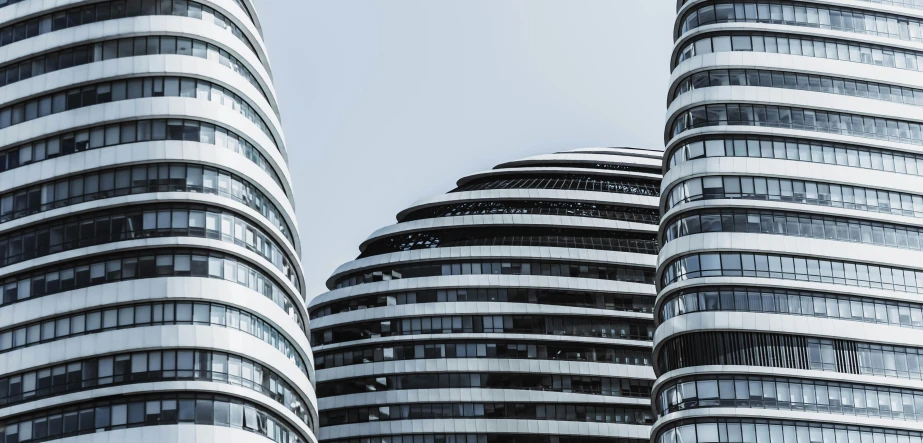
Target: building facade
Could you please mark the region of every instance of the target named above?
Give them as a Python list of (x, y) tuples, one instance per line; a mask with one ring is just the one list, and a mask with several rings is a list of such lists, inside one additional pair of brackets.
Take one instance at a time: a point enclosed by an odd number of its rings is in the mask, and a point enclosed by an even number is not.
[(320, 441), (332, 443), (627, 443), (647, 440), (652, 417), (648, 395), (654, 378), (650, 362), (655, 263), (661, 152), (624, 148), (598, 148), (538, 156), (499, 165), (495, 169), (464, 177), (453, 191), (418, 202), (398, 214), (397, 223), (374, 232), (360, 247), (360, 257), (338, 268), (326, 283), (331, 290), (313, 299), (309, 307), (318, 379)]
[(652, 432), (653, 443), (769, 442), (920, 442), (923, 399), (921, 360), (923, 349), (923, 273), (920, 232), (923, 227), (923, 132), (920, 125), (923, 101), (923, 3), (913, 0), (740, 1), (736, 2), (691, 0), (677, 2), (665, 152), (655, 317), (654, 366), (658, 377), (652, 397), (657, 420)]
[(75, 442), (102, 441), (313, 442), (317, 418), (299, 242), (284, 138), (262, 30), (251, 0), (56, 0), (0, 0), (0, 395), (0, 441), (7, 443), (68, 439)]

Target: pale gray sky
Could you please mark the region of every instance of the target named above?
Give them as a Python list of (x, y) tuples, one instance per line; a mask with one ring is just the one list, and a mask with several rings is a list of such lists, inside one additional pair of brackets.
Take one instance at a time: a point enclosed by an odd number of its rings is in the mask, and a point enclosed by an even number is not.
[(257, 0), (280, 102), (294, 184), (308, 299), (326, 290), (323, 282), (337, 266), (356, 257), (359, 243), (378, 228), (395, 223), (395, 213), (419, 199), (450, 190), (458, 178), (523, 156), (591, 146), (631, 146), (662, 149), (674, 0)]

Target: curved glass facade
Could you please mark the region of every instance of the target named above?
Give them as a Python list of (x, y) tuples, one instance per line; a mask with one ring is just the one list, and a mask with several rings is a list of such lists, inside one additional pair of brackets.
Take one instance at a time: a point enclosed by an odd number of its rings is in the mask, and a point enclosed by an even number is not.
[[(650, 354), (653, 333), (654, 257), (656, 253), (661, 152), (626, 148), (602, 148), (591, 152), (573, 151), (529, 158), (461, 179), (457, 188), (429, 203), (419, 203), (398, 215), (398, 224), (381, 229), (364, 242), (357, 260), (340, 267), (327, 281), (330, 291), (315, 298), (309, 307), (318, 381), (321, 442), (464, 442), (521, 441), (559, 443), (591, 441), (644, 441), (655, 418), (648, 402), (654, 374)], [(462, 425), (468, 434), (445, 433)]]
[[(628, 346), (564, 341), (558, 342), (549, 337), (545, 337), (543, 342), (502, 339), (493, 340), (475, 339), (446, 342), (441, 337), (416, 341), (412, 340), (403, 340), (399, 342), (345, 347), (343, 351), (335, 350), (317, 355), (315, 365), (318, 370), (370, 363), (407, 360), (444, 359), (499, 359), (503, 360), (520, 359), (586, 362), (595, 362), (639, 366), (651, 366), (650, 351), (645, 343)], [(322, 372), (318, 377), (325, 377)]]
[[(251, 0), (96, 0), (49, 3), (15, 0), (0, 0), (0, 48), (0, 216), (0, 443), (99, 438), (120, 442), (144, 425), (144, 438), (159, 441), (264, 441), (283, 443), (317, 443), (318, 414), (301, 255), (286, 148), (262, 34)], [(604, 386), (621, 389), (621, 379), (609, 379)]]
[(656, 286), (653, 366), (658, 378), (652, 395), (656, 421), (651, 434), (652, 443), (711, 443), (905, 442), (918, 438), (907, 421), (918, 421), (923, 402), (919, 329), (923, 328), (923, 268), (920, 264), (923, 173), (923, 120), (913, 111), (923, 104), (923, 83), (915, 74), (923, 69), (921, 1), (734, 0), (679, 0), (677, 4), (665, 138)]
[(861, 441), (891, 443), (916, 443), (923, 439), (923, 434), (915, 431), (909, 431), (879, 426), (874, 427), (842, 424), (829, 424), (809, 421), (771, 420), (740, 418), (704, 418), (700, 419), (688, 419), (677, 422), (676, 426), (654, 435), (652, 441), (656, 443), (741, 443), (745, 442), (764, 443), (780, 441), (802, 443), (834, 443), (842, 441)]

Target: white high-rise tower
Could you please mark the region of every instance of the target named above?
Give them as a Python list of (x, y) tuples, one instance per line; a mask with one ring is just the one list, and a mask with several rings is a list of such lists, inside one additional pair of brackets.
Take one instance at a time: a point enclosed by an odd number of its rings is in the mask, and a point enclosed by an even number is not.
[(836, 0), (735, 2), (691, 0), (678, 2), (667, 125), (659, 259), (655, 311), (654, 367), (659, 377), (654, 388), (654, 407), (658, 418), (651, 438), (658, 443), (814, 443), (921, 442), (923, 427), (923, 207), (923, 2), (916, 0)]
[(0, 0), (0, 365), (0, 440), (5, 443), (50, 441), (252, 442), (315, 443), (316, 406), (299, 246), (285, 142), (259, 21), (250, 0), (22, 0)]

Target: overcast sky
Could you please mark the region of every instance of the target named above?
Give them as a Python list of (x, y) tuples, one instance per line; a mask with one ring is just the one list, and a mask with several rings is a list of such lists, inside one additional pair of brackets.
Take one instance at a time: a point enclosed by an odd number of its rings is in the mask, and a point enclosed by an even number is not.
[(378, 228), (395, 223), (395, 214), (419, 199), (451, 190), (458, 178), (504, 162), (531, 155), (592, 146), (631, 146), (662, 149), (674, 0), (256, 0), (279, 97), (294, 185), (308, 299), (325, 291), (325, 281), (338, 265), (356, 258), (359, 243)]

